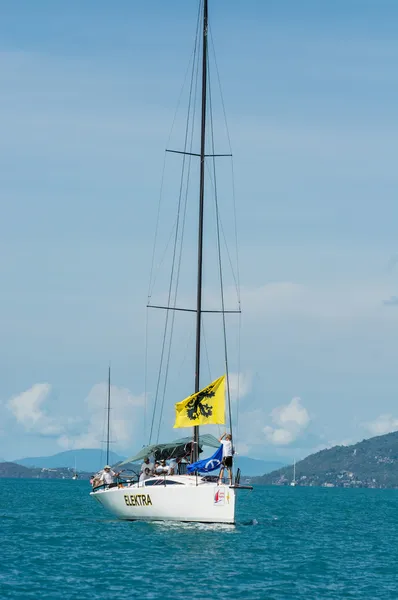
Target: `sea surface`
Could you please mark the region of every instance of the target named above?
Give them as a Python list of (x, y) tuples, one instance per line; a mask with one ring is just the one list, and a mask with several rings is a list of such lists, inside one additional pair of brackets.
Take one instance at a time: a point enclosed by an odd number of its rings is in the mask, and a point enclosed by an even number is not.
[(90, 487), (87, 481), (59, 480), (0, 480), (0, 599), (99, 599), (229, 599), (287, 600), (294, 599), (398, 599), (398, 490), (255, 487), (253, 492), (241, 491), (236, 526), (192, 524), (152, 524), (117, 521), (89, 496)]

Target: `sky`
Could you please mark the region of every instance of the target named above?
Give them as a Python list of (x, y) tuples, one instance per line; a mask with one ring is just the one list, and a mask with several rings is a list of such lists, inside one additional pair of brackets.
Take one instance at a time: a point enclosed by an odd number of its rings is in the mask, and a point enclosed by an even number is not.
[[(232, 364), (233, 412), (239, 414), (236, 439), (239, 452), (258, 458), (297, 460), (324, 447), (350, 443), (398, 429), (398, 238), (396, 143), (398, 138), (397, 25), (398, 5), (394, 0), (245, 0), (211, 0), (210, 19), (232, 147), (239, 240), (239, 263), (242, 309), (240, 361)], [(28, 0), (0, 0), (0, 291), (0, 457), (8, 460), (53, 453), (70, 448), (97, 447), (103, 443), (107, 369), (112, 364), (112, 449), (125, 454), (136, 452), (147, 440), (158, 347), (154, 341), (149, 350), (149, 383), (145, 383), (146, 303), (164, 154), (192, 49), (198, 5), (197, 0), (131, 2)], [(172, 379), (160, 432), (162, 439), (174, 438), (172, 404), (190, 393), (191, 359), (180, 378)], [(192, 238), (187, 254), (193, 256), (197, 242)], [(185, 345), (185, 324), (176, 331)], [(236, 397), (238, 373), (240, 382), (239, 407)]]

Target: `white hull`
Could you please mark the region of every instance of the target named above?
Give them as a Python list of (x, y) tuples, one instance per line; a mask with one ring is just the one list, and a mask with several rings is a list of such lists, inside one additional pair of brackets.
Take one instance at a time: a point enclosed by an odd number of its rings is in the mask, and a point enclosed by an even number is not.
[(202, 522), (235, 524), (235, 489), (225, 485), (218, 485), (210, 482), (194, 484), (195, 478), (174, 477), (166, 479), (191, 481), (187, 484), (183, 483), (179, 485), (159, 485), (145, 486), (134, 484), (128, 487), (101, 489), (91, 493), (95, 499), (119, 519), (124, 520), (159, 521)]

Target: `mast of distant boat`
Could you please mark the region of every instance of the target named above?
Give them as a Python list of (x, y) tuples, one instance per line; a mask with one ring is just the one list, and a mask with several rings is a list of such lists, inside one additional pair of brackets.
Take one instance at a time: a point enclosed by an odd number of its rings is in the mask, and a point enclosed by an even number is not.
[(109, 456), (110, 434), (110, 412), (111, 390), (111, 368), (109, 364), (108, 373), (108, 387), (107, 408), (107, 437), (106, 444), (107, 442), (106, 451), (106, 463), (108, 466), (109, 462)]
[(296, 486), (296, 462), (294, 458), (293, 471), (293, 479), (291, 483), (291, 486)]
[[(199, 392), (200, 388), (200, 367), (201, 345), (202, 292), (203, 262), (203, 233), (204, 211), (205, 160), (206, 124), (207, 86), (207, 52), (208, 48), (207, 44), (208, 22), (208, 1), (204, 0), (203, 13), (202, 55), (202, 88), (201, 111), (201, 133), (200, 156), (200, 172), (199, 205), (198, 240), (198, 259), (197, 282), (196, 324), (196, 347), (195, 370), (195, 393)], [(193, 462), (197, 461), (199, 457), (199, 426), (194, 426), (194, 433)]]
[(78, 477), (77, 472), (77, 463), (76, 456), (75, 454), (74, 461), (74, 472), (72, 478), (73, 480), (77, 480)]

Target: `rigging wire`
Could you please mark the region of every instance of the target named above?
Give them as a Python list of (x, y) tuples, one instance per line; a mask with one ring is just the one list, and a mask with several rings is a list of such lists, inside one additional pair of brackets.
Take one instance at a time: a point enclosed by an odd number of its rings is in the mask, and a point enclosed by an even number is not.
[[(213, 181), (216, 222), (216, 232), (219, 281), (220, 285), (225, 366), (227, 378), (228, 409), (230, 429), (232, 434), (231, 393), (230, 386), (225, 307), (225, 296), (222, 266), (222, 239), (225, 246), (227, 260), (231, 269), (237, 293), (239, 312), (241, 307), (236, 208), (236, 199), (233, 160), (231, 160), (233, 210), (236, 256), (236, 273), (233, 265), (221, 219), (217, 186), (215, 158), (213, 157), (211, 170), (208, 174)], [(192, 158), (183, 154), (182, 168), (177, 207), (177, 214), (167, 246), (173, 243), (172, 261), (167, 301), (167, 307), (171, 309), (176, 307), (181, 267)], [(157, 442), (159, 437), (167, 388), (176, 310), (167, 310), (164, 325), (159, 367), (149, 437), (150, 445), (154, 431), (156, 413), (160, 402), (160, 412), (157, 430)], [(185, 131), (184, 153), (189, 146), (192, 151), (195, 129), (195, 115), (196, 105), (194, 100), (192, 110), (192, 93), (196, 100), (199, 72), (199, 57), (198, 48), (200, 17), (203, 2), (199, 8), (194, 50), (185, 77), (184, 88), (190, 66), (192, 64), (187, 120)], [(155, 253), (160, 221), (160, 197), (156, 225), (154, 247), (152, 258), (150, 281), (148, 295), (148, 306), (151, 299), (156, 279), (154, 272)], [(210, 30), (210, 37), (218, 81), (229, 147), (231, 150), (231, 144), (221, 84), (212, 35)], [(147, 427), (147, 390), (148, 368), (148, 307), (146, 314), (145, 392), (144, 432)], [(209, 111), (212, 154), (215, 154), (213, 110), (209, 77), (208, 81), (209, 91)], [(237, 390), (239, 403), (240, 350), (241, 340), (241, 315), (239, 317), (238, 345), (239, 349)], [(202, 333), (209, 373), (211, 372), (206, 338), (204, 328)], [(163, 167), (160, 196), (163, 195), (166, 159), (165, 155)], [(181, 91), (169, 138), (170, 141), (182, 95)], [(163, 253), (158, 269), (165, 259), (166, 253)], [(206, 59), (210, 76), (209, 58)]]
[(144, 372), (144, 432), (144, 439), (146, 439), (147, 429), (147, 422), (148, 400), (148, 357), (149, 335), (149, 309), (150, 308), (146, 307), (145, 316), (145, 349)]
[[(205, 324), (203, 321), (202, 328), (202, 337), (204, 349), (204, 351), (206, 358), (208, 373), (208, 381), (213, 381), (213, 377), (211, 368), (210, 363), (208, 348), (207, 340), (206, 337)], [(219, 438), (221, 434), (221, 429), (220, 425), (217, 425), (218, 433)]]
[(241, 362), (241, 332), (242, 320), (241, 313), (239, 313), (238, 318), (239, 323), (238, 326), (238, 353), (237, 368), (238, 372), (237, 381), (237, 388), (236, 411), (236, 429), (235, 444), (237, 444), (239, 439), (239, 428), (240, 422), (239, 424), (240, 408), (240, 384)]
[[(104, 413), (102, 435), (101, 442), (100, 461), (101, 465), (99, 471), (105, 463), (106, 465), (106, 460), (107, 454), (106, 447), (108, 436), (107, 432), (108, 430), (108, 397), (107, 393), (108, 387), (108, 382), (103, 384), (106, 391), (105, 394), (105, 400)], [(109, 443), (113, 443), (111, 441), (112, 435), (112, 431), (110, 421), (109, 424)]]
[[(242, 323), (241, 306), (239, 254), (236, 200), (236, 191), (235, 182), (234, 163), (233, 156), (231, 156), (231, 162), (232, 196), (234, 231), (235, 243), (236, 277), (235, 279), (235, 271), (233, 267), (227, 244), (224, 230), (221, 223), (221, 227), (227, 254), (235, 282), (236, 287), (239, 311), (238, 328), (238, 352), (237, 369), (238, 373), (237, 378), (237, 387), (236, 426), (236, 431), (235, 442), (239, 437), (240, 380), (241, 368), (241, 333)], [(225, 127), (227, 136), (230, 153), (232, 154), (232, 147), (223, 93), (214, 42), (211, 27), (209, 27), (210, 40), (211, 44), (220, 95)]]
[(157, 214), (155, 224), (155, 229), (153, 247), (151, 261), (150, 273), (148, 291), (147, 300), (147, 304), (149, 304), (153, 289), (154, 284), (153, 277), (154, 265), (158, 234), (159, 228), (161, 208), (161, 204), (163, 195), (164, 179), (165, 174), (166, 158), (168, 154), (164, 153), (161, 181), (158, 204)]
[[(197, 33), (195, 41), (195, 45), (189, 94), (188, 108), (184, 142), (184, 153), (188, 150), (192, 152), (193, 146), (196, 106), (194, 101), (197, 94), (199, 71), (199, 35), (200, 13), (199, 10), (197, 24)], [(181, 267), (188, 199), (192, 155), (183, 155), (183, 162), (180, 182), (179, 197), (179, 213), (182, 199), (184, 197), (183, 208), (183, 214), (181, 222), (180, 244), (175, 256), (178, 256), (174, 294), (172, 306), (176, 308)], [(160, 431), (167, 388), (170, 361), (174, 328), (176, 313), (172, 311), (171, 323), (169, 337), (168, 353), (165, 370), (163, 390), (158, 425), (157, 438), (156, 442), (159, 442)], [(186, 176), (185, 194), (183, 197), (184, 181)], [(195, 73), (195, 62), (196, 64), (196, 76)], [(176, 245), (178, 240), (176, 239)]]
[[(216, 218), (216, 231), (219, 275), (221, 299), (222, 319), (223, 330), (224, 350), (225, 366), (226, 372), (228, 408), (230, 432), (232, 433), (231, 393), (230, 392), (229, 370), (228, 359), (227, 337), (226, 328), (225, 305), (222, 265), (221, 241), (220, 236), (220, 226), (219, 209), (215, 157), (212, 158), (213, 171), (214, 195)], [(215, 155), (214, 128), (211, 87), (209, 85), (209, 104), (210, 124), (211, 140), (212, 154)], [(208, 70), (210, 75), (210, 65), (208, 65)]]
[[(181, 208), (183, 197), (184, 180), (186, 169), (186, 161), (190, 166), (190, 159), (188, 162), (184, 153), (182, 168), (178, 201), (177, 220), (175, 231), (173, 253), (167, 303), (167, 306), (171, 308), (172, 298), (175, 306), (177, 295), (181, 261), (182, 245), (179, 252), (178, 247), (178, 239), (180, 233), (182, 244), (185, 221), (187, 197), (185, 199), (185, 208), (181, 218)], [(166, 361), (166, 365), (164, 378), (163, 395), (158, 427), (157, 438), (159, 437), (161, 423), (168, 376), (168, 366), (171, 354), (172, 338), (173, 328), (175, 317), (174, 311), (172, 311), (171, 325), (169, 330), (169, 315), (170, 311), (167, 311), (165, 321), (161, 353), (152, 418), (149, 439), (149, 444), (151, 443), (155, 420), (157, 406), (159, 399), (159, 393), (164, 364), (167, 339), (169, 335), (168, 355)], [(192, 72), (189, 95), (188, 109), (185, 132), (184, 147), (184, 152), (186, 152), (188, 145), (190, 122), (190, 117), (192, 109), (192, 95), (195, 67), (195, 59), (197, 54), (198, 42), (198, 35), (200, 19), (200, 10), (198, 16), (192, 66)], [(173, 286), (175, 278), (175, 291), (173, 295)], [(176, 266), (176, 259), (179, 254), (179, 259)]]
[(186, 340), (185, 349), (183, 353), (183, 357), (179, 367), (177, 371), (177, 379), (179, 379), (184, 368), (184, 366), (186, 362), (188, 354), (188, 350), (191, 345), (193, 337), (193, 332), (194, 331), (190, 330)]
[(105, 441), (107, 424), (106, 411), (106, 405), (105, 403), (104, 411), (102, 436), (101, 439), (101, 463), (104, 463), (104, 457), (103, 459), (104, 453), (104, 445)]
[[(157, 212), (151, 261), (147, 300), (145, 334), (145, 353), (144, 376), (144, 435), (146, 438), (147, 422), (148, 392), (148, 357), (149, 337), (148, 324), (149, 311), (148, 306), (150, 303), (153, 291), (156, 281), (156, 276), (154, 276), (154, 267), (159, 227), (163, 193), (167, 153), (164, 152), (161, 180)], [(183, 93), (190, 66), (190, 61), (189, 61), (177, 103), (168, 138), (166, 147), (169, 145)], [(173, 235), (174, 227), (177, 225), (174, 223), (169, 240), (163, 253), (163, 260), (166, 255), (168, 247)], [(157, 270), (159, 272), (162, 260)]]
[[(154, 238), (152, 255), (150, 273), (148, 295), (148, 305), (149, 303), (149, 299), (152, 294), (154, 284), (153, 277), (154, 262), (159, 228), (161, 204), (163, 193), (165, 169), (167, 154), (165, 151), (164, 156), (158, 205), (157, 216), (156, 220)], [(197, 21), (195, 39), (195, 45), (191, 53), (190, 61), (189, 60), (181, 88), (173, 118), (172, 123), (167, 141), (166, 148), (167, 148), (170, 142), (181, 103), (182, 99), (183, 93), (190, 69), (191, 63), (195, 61), (196, 45), (196, 41), (198, 36), (198, 32), (200, 19), (200, 9), (199, 11)]]
[(203, 325), (203, 343), (205, 351), (206, 361), (207, 359), (207, 365), (209, 376), (209, 381), (213, 381), (212, 374), (210, 363), (208, 348), (206, 337), (205, 326), (204, 322)]
[[(232, 154), (232, 147), (225, 105), (217, 59), (214, 42), (212, 34), (211, 27), (209, 26), (210, 39), (215, 68), (220, 96), (225, 128), (228, 142), (229, 151), (231, 154), (231, 170), (232, 192), (233, 215), (235, 244), (236, 262), (236, 284), (239, 308), (241, 307), (240, 286), (240, 277), (238, 243), (237, 211), (236, 206), (236, 190), (235, 183), (234, 162)], [(235, 280), (235, 272), (230, 259), (230, 263), (233, 275)], [(226, 245), (226, 240), (224, 230), (223, 231), (224, 240)]]

